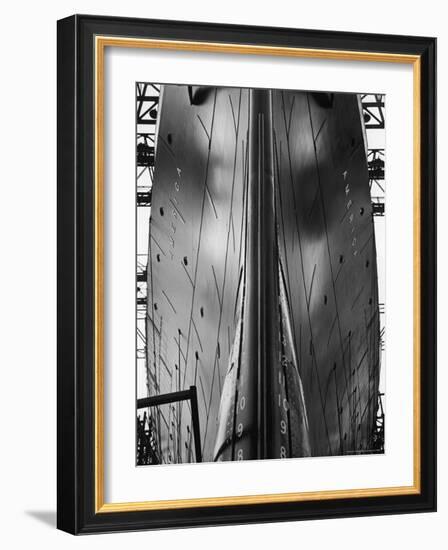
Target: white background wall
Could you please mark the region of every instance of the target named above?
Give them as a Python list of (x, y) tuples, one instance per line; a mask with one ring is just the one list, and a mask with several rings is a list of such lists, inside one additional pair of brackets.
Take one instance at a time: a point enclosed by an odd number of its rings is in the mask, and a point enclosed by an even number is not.
[(75, 538), (55, 530), (56, 395), (56, 20), (74, 13), (85, 13), (355, 31), (437, 36), (439, 51), (439, 206), (448, 205), (448, 194), (444, 176), (448, 144), (446, 99), (448, 95), (448, 34), (443, 2), (436, 0), (397, 2), (386, 1), (364, 2), (357, 0), (294, 2), (279, 0), (263, 5), (259, 2), (192, 0), (171, 0), (164, 2), (125, 0), (97, 0), (66, 2), (3, 2), (0, 38), (0, 255), (0, 540), (3, 548), (90, 548), (106, 543), (110, 549), (123, 547), (184, 548), (342, 548), (346, 550), (354, 548), (446, 548), (448, 512), (448, 446), (446, 438), (448, 413), (446, 357), (443, 347), (447, 325), (447, 263), (445, 251), (448, 215), (439, 207), (439, 334), (440, 338), (439, 365), (439, 513), (427, 514), (153, 532)]

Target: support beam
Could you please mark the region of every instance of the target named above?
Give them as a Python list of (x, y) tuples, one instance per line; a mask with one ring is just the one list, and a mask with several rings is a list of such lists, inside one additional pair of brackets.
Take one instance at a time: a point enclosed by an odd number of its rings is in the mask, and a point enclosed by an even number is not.
[(200, 430), (198, 409), (197, 394), (196, 386), (190, 386), (189, 390), (184, 390), (176, 392), (161, 394), (137, 400), (137, 409), (160, 406), (166, 404), (174, 403), (186, 400), (190, 400), (191, 404), (192, 423), (193, 427), (194, 439), (195, 446), (196, 462), (202, 462), (202, 454), (200, 444)]

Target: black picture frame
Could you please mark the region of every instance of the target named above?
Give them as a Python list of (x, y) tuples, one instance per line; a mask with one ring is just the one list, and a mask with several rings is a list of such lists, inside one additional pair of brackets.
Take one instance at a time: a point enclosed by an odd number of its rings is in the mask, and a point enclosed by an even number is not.
[[(134, 530), (219, 525), (436, 511), (436, 169), (436, 42), (435, 38), (245, 26), (78, 15), (58, 21), (58, 127), (58, 272), (58, 333), (57, 432), (58, 440), (57, 501), (57, 525), (59, 529), (76, 534)], [(420, 57), (421, 83), (420, 129), (421, 159), (420, 165), (421, 269), (420, 359), (421, 363), (420, 451), (421, 467), (420, 492), (416, 494), (360, 497), (338, 499), (150, 510), (118, 511), (97, 513), (95, 506), (95, 341), (95, 245), (95, 141), (94, 42), (97, 35), (236, 44), (412, 55)]]

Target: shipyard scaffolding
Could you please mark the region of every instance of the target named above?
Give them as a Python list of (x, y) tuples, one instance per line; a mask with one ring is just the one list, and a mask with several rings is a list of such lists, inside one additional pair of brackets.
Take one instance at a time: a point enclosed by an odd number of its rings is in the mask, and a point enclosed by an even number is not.
[[(137, 228), (143, 226), (147, 236), (149, 229), (150, 212), (154, 171), (156, 136), (156, 125), (159, 102), (160, 87), (155, 85), (143, 83), (136, 83), (136, 184)], [(136, 352), (137, 372), (147, 372), (147, 345), (146, 338), (148, 279), (148, 256), (147, 247), (137, 249), (136, 270)], [(136, 432), (137, 444), (136, 465), (157, 464), (161, 462), (157, 444), (156, 423), (149, 407), (137, 409)], [(142, 240), (137, 234), (137, 247)]]
[[(385, 96), (381, 94), (363, 94), (360, 96), (367, 141), (367, 159), (370, 191), (372, 203), (372, 215), (374, 219), (375, 232), (377, 232), (379, 224), (384, 223), (385, 209), (385, 151), (384, 147), (385, 137)], [(375, 423), (372, 438), (371, 449), (379, 453), (384, 453), (385, 435), (385, 423), (384, 394), (380, 386), (377, 398), (377, 407), (375, 417)], [(380, 318), (380, 357), (384, 359), (385, 345), (385, 308), (384, 297), (380, 294), (379, 308)]]

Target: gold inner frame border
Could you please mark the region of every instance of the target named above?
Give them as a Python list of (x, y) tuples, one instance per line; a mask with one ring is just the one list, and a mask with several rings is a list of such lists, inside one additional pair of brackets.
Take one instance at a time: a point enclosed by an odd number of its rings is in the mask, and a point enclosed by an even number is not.
[[(95, 172), (94, 179), (95, 191), (94, 220), (95, 232), (95, 259), (94, 290), (95, 298), (94, 377), (95, 457), (94, 461), (95, 497), (94, 508), (96, 513), (142, 511), (271, 503), (278, 503), (421, 494), (421, 425), (420, 420), (421, 398), (420, 376), (421, 368), (421, 341), (420, 326), (421, 304), (421, 213), (421, 58), (417, 55), (269, 46), (134, 38), (111, 36), (96, 36), (94, 44), (95, 74)], [(217, 53), (224, 53), (295, 57), (319, 59), (396, 63), (413, 65), (413, 303), (413, 463), (413, 485), (406, 486), (303, 492), (281, 493), (168, 500), (110, 503), (104, 502), (104, 196), (104, 59), (106, 47), (138, 48)]]

